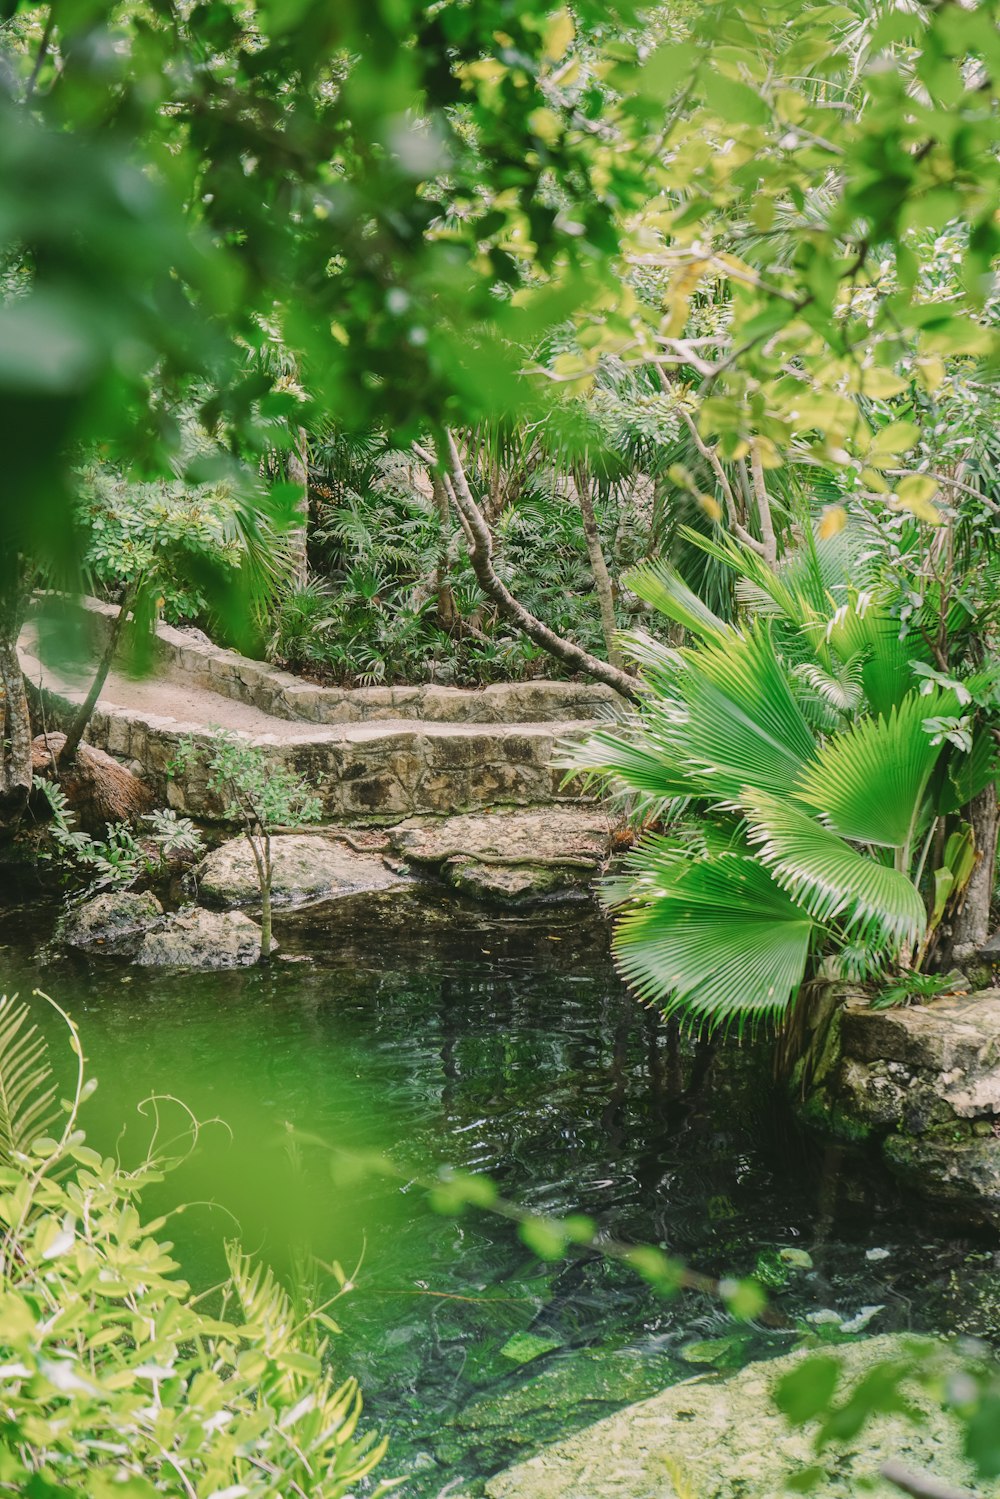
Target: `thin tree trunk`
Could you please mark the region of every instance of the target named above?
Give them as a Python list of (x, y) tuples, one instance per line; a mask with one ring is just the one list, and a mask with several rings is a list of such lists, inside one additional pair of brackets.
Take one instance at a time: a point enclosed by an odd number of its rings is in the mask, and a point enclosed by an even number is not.
[(623, 669), (623, 661), (616, 642), (617, 629), (612, 584), (601, 544), (599, 530), (596, 518), (590, 481), (582, 470), (575, 475), (575, 485), (580, 507), (586, 544), (597, 595), (606, 650), (609, 662), (618, 669)]
[(119, 644), (123, 626), (136, 594), (132, 589), (123, 598), (117, 614), (111, 625), (105, 649), (101, 657), (94, 677), (85, 699), (78, 709), (67, 731), (66, 738), (56, 760), (57, 769), (67, 768), (72, 764), (106, 682)]
[(995, 880), (998, 832), (1000, 825), (996, 787), (992, 783), (975, 797), (964, 811), (972, 829), (976, 854), (976, 864), (966, 889), (963, 901), (954, 919), (951, 942), (953, 960), (960, 963), (974, 956), (990, 936), (990, 910)]
[(308, 531), (309, 509), (308, 458), (308, 435), (303, 427), (297, 427), (294, 443), (288, 453), (287, 468), (289, 482), (301, 488), (301, 495), (294, 508), (303, 516), (302, 525), (289, 533), (292, 552), (292, 584), (297, 590), (305, 587), (308, 577)]
[(3, 704), (0, 713), (0, 823), (16, 821), (27, 805), (32, 783), (31, 723), (23, 674), (18, 653), (18, 644), (27, 598), (18, 558), (4, 557), (3, 582), (0, 591), (0, 684), (3, 690)]
[(759, 445), (755, 438), (750, 446), (751, 472), (761, 534), (764, 561), (773, 569), (777, 564), (777, 547), (770, 504)]
[(609, 686), (631, 702), (640, 701), (636, 683), (628, 674), (590, 654), (552, 631), (516, 600), (497, 575), (493, 566), (491, 532), (471, 493), (454, 435), (449, 429), (446, 434), (449, 469), (456, 506), (464, 521), (471, 539), (470, 560), (480, 586), (504, 617), (554, 657), (574, 670), (580, 671)]
[(261, 892), (262, 896), (261, 929), (260, 958), (265, 961), (270, 958), (272, 950), (272, 915), (271, 892), (273, 872), (272, 865), (270, 836), (265, 834), (264, 840), (263, 875)]

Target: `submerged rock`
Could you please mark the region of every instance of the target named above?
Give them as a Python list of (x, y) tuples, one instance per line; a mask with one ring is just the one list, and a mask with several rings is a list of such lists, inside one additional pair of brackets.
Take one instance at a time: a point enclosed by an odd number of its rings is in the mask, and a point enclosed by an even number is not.
[[(406, 883), (406, 877), (388, 866), (378, 849), (358, 851), (344, 842), (314, 834), (283, 834), (271, 838), (273, 875), (272, 900), (275, 904), (295, 905), (342, 895), (399, 888)], [(259, 885), (253, 857), (245, 837), (233, 838), (210, 852), (195, 871), (200, 896), (211, 904), (226, 906), (259, 905)]]
[(415, 863), (431, 866), (453, 887), (482, 899), (512, 904), (576, 897), (585, 892), (606, 861), (610, 842), (608, 816), (601, 809), (585, 805), (578, 807), (555, 806), (526, 810), (512, 810), (438, 818), (411, 818), (389, 831), (390, 843), (400, 855)]
[[(812, 1427), (792, 1430), (772, 1402), (774, 1385), (809, 1353), (800, 1352), (749, 1366), (728, 1378), (686, 1381), (637, 1404), (632, 1404), (486, 1482), (488, 1499), (675, 1499), (696, 1494), (698, 1499), (774, 1499), (791, 1475), (817, 1465), (823, 1474), (809, 1491), (817, 1499), (852, 1499), (862, 1492), (888, 1498), (900, 1492), (877, 1476), (883, 1463), (893, 1458), (908, 1468), (932, 1473), (940, 1484), (968, 1485), (973, 1476), (961, 1453), (961, 1434), (955, 1419), (914, 1385), (906, 1385), (906, 1394), (923, 1419), (919, 1426), (895, 1415), (874, 1417), (853, 1441), (814, 1452)], [(877, 1362), (897, 1355), (903, 1340), (887, 1335), (832, 1349), (853, 1383)], [(991, 1499), (1000, 1493), (998, 1485), (977, 1485), (976, 1492)]]
[(66, 913), (60, 924), (58, 937), (66, 946), (81, 950), (100, 950), (109, 954), (128, 956), (136, 951), (145, 933), (163, 918), (163, 907), (152, 893), (122, 890), (105, 892), (90, 898)]
[(677, 1367), (669, 1359), (653, 1360), (626, 1349), (579, 1349), (571, 1359), (556, 1359), (527, 1380), (476, 1396), (442, 1426), (431, 1444), (435, 1456), (445, 1469), (474, 1455), (476, 1467), (487, 1471), (536, 1451), (540, 1445), (557, 1440), (567, 1429), (593, 1422), (620, 1407), (623, 1401), (636, 1400), (662, 1389), (665, 1383), (677, 1376)]
[(839, 1138), (875, 1140), (892, 1172), (921, 1194), (993, 1222), (1000, 1222), (1000, 989), (991, 989), (968, 995), (956, 995), (923, 1004), (875, 1012), (860, 998), (829, 1008), (810, 1055), (794, 1082), (807, 1121)]
[(171, 915), (157, 928), (145, 933), (136, 955), (136, 962), (143, 966), (185, 967), (203, 969), (223, 969), (250, 966), (259, 960), (261, 928), (242, 912), (220, 912), (191, 907)]

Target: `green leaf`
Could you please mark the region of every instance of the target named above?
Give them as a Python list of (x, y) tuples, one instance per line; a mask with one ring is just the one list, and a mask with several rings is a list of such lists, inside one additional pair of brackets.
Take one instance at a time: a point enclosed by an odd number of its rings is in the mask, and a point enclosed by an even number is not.
[(792, 796), (818, 814), (845, 839), (887, 847), (909, 848), (926, 819), (925, 799), (930, 778), (943, 750), (924, 729), (925, 720), (939, 711), (947, 695), (911, 693), (885, 717), (863, 719), (829, 739), (793, 785)]
[(711, 638), (727, 635), (731, 628), (704, 603), (702, 599), (688, 586), (670, 564), (658, 559), (643, 564), (626, 575), (622, 582), (638, 597), (695, 635)]
[(826, 925), (837, 924), (866, 944), (892, 948), (917, 941), (925, 928), (925, 908), (919, 892), (907, 876), (863, 854), (793, 804), (781, 799), (756, 793), (744, 799), (748, 822), (748, 838), (775, 879), (816, 921)]
[(773, 1394), (774, 1402), (792, 1425), (801, 1425), (814, 1419), (827, 1410), (834, 1396), (843, 1368), (842, 1360), (830, 1355), (815, 1355), (806, 1359), (776, 1383)]
[(680, 653), (686, 669), (677, 677), (677, 689), (685, 710), (685, 720), (674, 730), (691, 774), (691, 790), (704, 796), (738, 800), (745, 786), (782, 794), (816, 756), (816, 741), (792, 691), (767, 628), (756, 624), (744, 633), (731, 631), (724, 640)]
[(800, 988), (815, 927), (807, 913), (784, 893), (755, 859), (733, 854), (670, 863), (646, 842), (630, 857), (630, 869), (637, 871), (634, 900), (619, 919), (613, 945), (618, 969), (644, 1002), (657, 1005), (667, 1014), (678, 1014), (687, 1025), (706, 1032), (771, 1022), (785, 1013)]

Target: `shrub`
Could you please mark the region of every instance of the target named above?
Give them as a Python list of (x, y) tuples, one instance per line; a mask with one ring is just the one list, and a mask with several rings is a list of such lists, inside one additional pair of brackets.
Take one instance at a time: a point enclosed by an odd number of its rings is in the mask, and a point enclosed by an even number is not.
[(311, 1499), (340, 1499), (382, 1459), (385, 1441), (355, 1435), (362, 1401), (354, 1380), (337, 1384), (327, 1364), (329, 1319), (319, 1310), (300, 1311), (269, 1270), (253, 1266), (235, 1245), (228, 1246), (229, 1271), (213, 1315), (182, 1279), (161, 1234), (166, 1218), (143, 1222), (141, 1192), (177, 1162), (150, 1157), (132, 1172), (88, 1147), (79, 1124), (80, 1105), (89, 1092), (78, 1033), (59, 1005), (78, 1064), (73, 1100), (58, 1108), (44, 1042), (29, 1018), (28, 1006), (5, 996), (0, 1001), (0, 1264), (0, 1489), (50, 1499), (154, 1499), (158, 1495), (253, 1499), (308, 1493)]

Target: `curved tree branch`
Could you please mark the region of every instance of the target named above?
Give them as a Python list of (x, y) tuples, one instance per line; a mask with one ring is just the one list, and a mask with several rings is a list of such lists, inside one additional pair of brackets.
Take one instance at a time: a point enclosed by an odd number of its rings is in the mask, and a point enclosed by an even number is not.
[(550, 654), (574, 670), (583, 672), (608, 686), (630, 701), (638, 702), (640, 698), (635, 680), (622, 670), (592, 655), (554, 632), (516, 600), (498, 576), (493, 565), (491, 532), (471, 492), (453, 432), (446, 430), (448, 457), (447, 466), (456, 507), (471, 539), (470, 560), (479, 585), (504, 617)]

